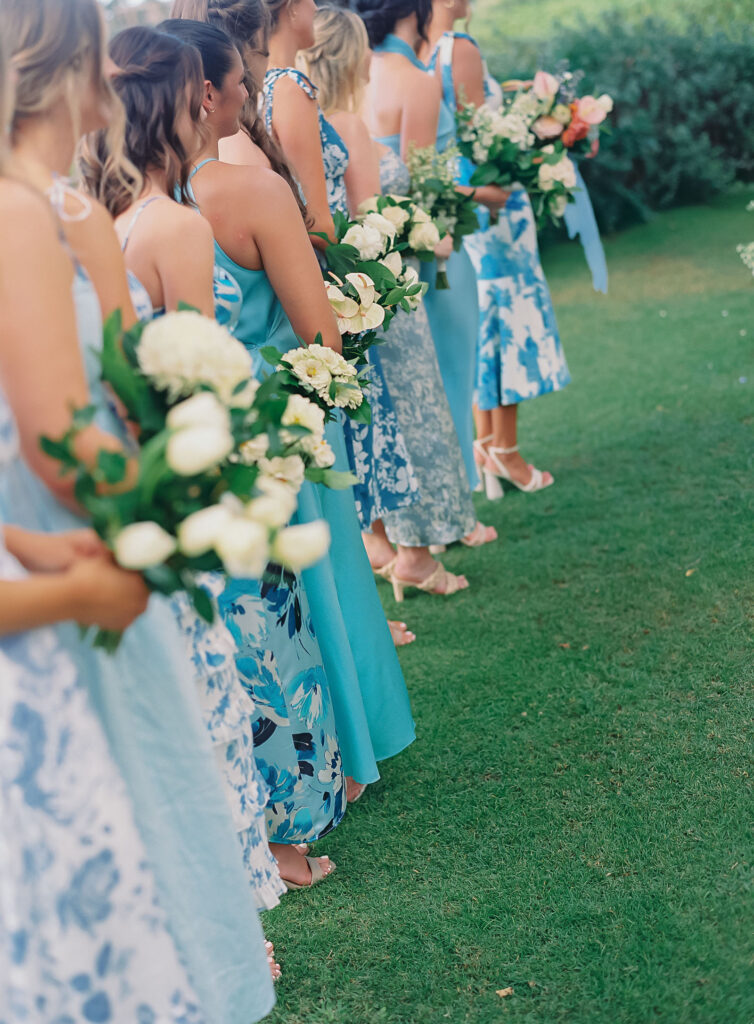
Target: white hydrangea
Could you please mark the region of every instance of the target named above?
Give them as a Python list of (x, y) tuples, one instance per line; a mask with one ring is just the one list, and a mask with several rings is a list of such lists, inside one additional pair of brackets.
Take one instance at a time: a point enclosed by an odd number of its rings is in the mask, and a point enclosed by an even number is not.
[(183, 396), (192, 394), (200, 385), (210, 385), (226, 405), (230, 403), (233, 392), (238, 385), (249, 380), (252, 375), (252, 359), (246, 348), (214, 320), (192, 311), (181, 311), (169, 313), (149, 323), (143, 331), (137, 353), (140, 368), (159, 390), (165, 390), (171, 402)]

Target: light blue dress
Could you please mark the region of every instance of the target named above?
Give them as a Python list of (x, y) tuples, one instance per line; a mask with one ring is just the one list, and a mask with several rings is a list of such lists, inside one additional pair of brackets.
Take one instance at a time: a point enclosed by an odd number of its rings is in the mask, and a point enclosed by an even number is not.
[[(422, 303), (413, 313), (398, 312), (376, 352), (386, 377), (419, 486), (419, 499), (407, 507), (391, 512), (384, 517), (386, 532), (391, 542), (410, 547), (448, 544), (459, 540), (473, 530), (476, 520), (469, 483), (441, 375), (426, 311)], [(409, 171), (399, 155), (389, 148), (382, 157), (380, 164), (381, 190), (387, 194), (407, 195), (410, 187)]]
[[(111, 657), (81, 641), (74, 624), (60, 626), (54, 630), (87, 687), (133, 801), (135, 815), (156, 879), (159, 899), (167, 914), (170, 928), (208, 1019), (226, 1024), (248, 1024), (267, 1015), (275, 1000), (256, 908), (242, 864), (233, 823), (197, 699), (195, 677), (169, 601), (153, 595), (147, 611), (127, 630), (117, 654)], [(46, 532), (76, 528), (87, 524), (61, 505), (19, 457), (8, 466), (0, 483), (0, 518)], [(80, 342), (99, 427), (124, 439), (127, 431), (109, 407), (99, 378), (98, 352), (102, 343), (102, 325), (98, 297), (83, 271), (77, 267), (74, 286)], [(93, 892), (100, 892), (104, 876), (98, 872), (89, 883)]]
[[(349, 463), (358, 481), (352, 490), (362, 530), (370, 531), (373, 523), (384, 518), (390, 512), (413, 505), (418, 499), (418, 485), (394, 402), (383, 372), (378, 346), (367, 352), (370, 385), (367, 392), (373, 416), (370, 424), (360, 424), (344, 418), (343, 427)], [(345, 175), (349, 159), (348, 149), (339, 134), (318, 108), (319, 125), (329, 205), (332, 213), (339, 210), (348, 215), (348, 204)], [(283, 77), (290, 77), (314, 101), (317, 96), (317, 88), (303, 73), (295, 69), (272, 69), (265, 78), (265, 118), (268, 132), (272, 132), (272, 108), (275, 84)]]
[[(474, 435), (472, 409), (475, 359), (478, 327), (478, 311), (475, 272), (463, 247), (459, 252), (453, 252), (447, 264), (449, 290), (436, 290), (436, 264), (422, 263), (421, 275), (430, 287), (424, 299), (442, 377), (471, 487), (476, 487), (478, 477), (473, 450)], [(454, 109), (444, 100), (440, 110), (436, 142), (437, 149), (441, 152), (456, 141)], [(401, 54), (419, 69), (429, 73), (430, 69), (422, 63), (408, 44), (390, 33), (375, 50)], [(400, 135), (377, 139), (400, 155)]]
[[(479, 217), (482, 230), (465, 238), (465, 245), (478, 275), (479, 315), (479, 335), (476, 378), (476, 403), (482, 411), (515, 404), (564, 388), (571, 379), (561, 344), (551, 298), (539, 257), (536, 224), (528, 195), (523, 188), (514, 189), (499, 215), (498, 224), (490, 226), (488, 211), (482, 208)], [(433, 55), (441, 70), (445, 103), (455, 111), (456, 99), (452, 73), (453, 44), (456, 38), (472, 39), (465, 35), (447, 33), (441, 38)], [(485, 91), (489, 106), (502, 107), (502, 89), (485, 69)], [(467, 184), (474, 167), (464, 160), (462, 179)]]
[[(92, 1022), (203, 1024), (204, 1020), (156, 900), (155, 886), (124, 783), (110, 753), (102, 728), (79, 681), (75, 665), (53, 629), (45, 628), (0, 637), (0, 948), (0, 1024), (36, 1024), (41, 1021)], [(5, 400), (0, 394), (0, 475), (6, 462), (18, 458), (16, 432)], [(2, 546), (0, 525), (0, 579), (22, 579), (26, 573)]]
[[(286, 890), (268, 843), (265, 811), (268, 801), (268, 793), (254, 756), (253, 729), (255, 710), (252, 695), (242, 686), (235, 662), (235, 643), (217, 608), (217, 601), (225, 586), (225, 577), (219, 573), (201, 573), (197, 580), (215, 604), (217, 615), (211, 626), (198, 616), (187, 595), (182, 592), (172, 597), (173, 608), (187, 643), (188, 652), (194, 667), (200, 706), (213, 746), (216, 760), (241, 844), (244, 863), (257, 907), (264, 910), (275, 907)], [(216, 267), (214, 275), (215, 307), (217, 319), (234, 329), (241, 313), (241, 291), (235, 279), (222, 268)], [(154, 310), (148, 293), (136, 276), (129, 271), (129, 288), (133, 305), (139, 319), (147, 321), (164, 314), (164, 309)], [(121, 244), (124, 255), (137, 224), (145, 209), (162, 197), (152, 197), (136, 207)]]
[[(234, 640), (236, 666), (242, 682), (255, 702), (254, 741), (256, 763), (269, 792), (266, 812), (269, 841), (292, 844), (319, 839), (340, 823), (346, 808), (345, 785), (334, 710), (305, 585), (299, 576), (269, 565), (263, 580), (229, 579), (219, 599), (220, 610)], [(236, 280), (243, 298), (234, 334), (251, 353), (255, 373), (262, 375), (266, 366), (258, 350), (272, 344), (282, 353), (297, 345), (295, 336), (264, 270), (253, 270), (239, 265), (215, 242), (215, 265)], [(209, 160), (197, 165), (190, 178), (194, 176)], [(188, 192), (194, 198), (191, 181)]]

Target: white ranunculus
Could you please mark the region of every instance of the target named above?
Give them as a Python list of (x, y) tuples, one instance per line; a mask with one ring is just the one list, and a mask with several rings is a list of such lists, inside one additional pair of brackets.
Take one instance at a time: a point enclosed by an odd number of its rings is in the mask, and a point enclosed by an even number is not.
[(259, 467), (265, 477), (269, 477), (289, 485), (298, 490), (304, 481), (305, 467), (303, 460), (296, 454), (288, 456), (278, 456), (271, 459), (262, 459), (259, 463)]
[(270, 528), (276, 528), (284, 526), (290, 519), (296, 509), (297, 501), (296, 491), (291, 488), (290, 484), (282, 482), (274, 477), (260, 476), (256, 483), (256, 489), (259, 493), (245, 506), (245, 516)]
[(400, 252), (394, 251), (387, 254), (381, 261), (383, 264), (393, 275), (397, 279), (403, 271), (403, 261)]
[(233, 517), (230, 511), (226, 505), (218, 504), (201, 509), (189, 516), (179, 525), (177, 532), (179, 550), (188, 557), (198, 557), (216, 547), (217, 541)]
[(183, 401), (169, 411), (166, 418), (167, 427), (172, 430), (176, 430), (198, 426), (215, 426), (222, 429), (229, 429), (230, 419), (227, 409), (212, 392), (202, 391)]
[(569, 189), (575, 188), (577, 183), (574, 166), (569, 157), (565, 157), (555, 164), (549, 164), (545, 163), (540, 166), (538, 172), (538, 185), (544, 191), (550, 191), (558, 182)]
[(323, 410), (302, 395), (290, 395), (280, 423), (284, 426), (298, 426), (306, 428), (317, 437), (321, 437), (324, 433), (325, 415)]
[(397, 231), (401, 231), (411, 218), (409, 211), (400, 206), (390, 205), (386, 205), (383, 209), (382, 216), (392, 223), (395, 227)]
[(269, 532), (265, 526), (248, 518), (239, 516), (231, 518), (216, 543), (216, 550), (224, 565), (226, 571), (229, 576), (239, 578), (257, 578), (261, 576), (269, 559)]
[(328, 524), (322, 519), (309, 523), (293, 526), (279, 532), (273, 543), (272, 557), (277, 562), (295, 572), (299, 572), (318, 562), (328, 551), (330, 544), (330, 532)]
[(154, 521), (144, 521), (131, 524), (123, 528), (116, 537), (113, 544), (114, 556), (119, 565), (126, 569), (141, 571), (163, 564), (176, 550), (177, 540)]
[(440, 242), (440, 233), (433, 221), (431, 219), (424, 222), (416, 223), (409, 234), (408, 243), (410, 248), (416, 252), (433, 252)]
[(365, 224), (363, 225), (356, 224), (351, 226), (342, 239), (342, 243), (356, 247), (362, 260), (373, 260), (379, 258), (383, 250), (383, 234), (375, 228)]
[(214, 320), (192, 311), (181, 311), (169, 313), (149, 323), (142, 333), (137, 352), (139, 367), (159, 390), (165, 390), (171, 402), (182, 396), (192, 394), (201, 384), (210, 385), (224, 402), (229, 402), (234, 389), (252, 376), (252, 359), (246, 348)]
[(259, 460), (265, 457), (269, 448), (269, 439), (266, 432), (258, 435), (242, 444), (239, 449), (239, 453), (243, 462), (248, 465), (256, 464)]
[(235, 443), (233, 436), (227, 428), (211, 425), (192, 427), (178, 431), (169, 438), (166, 451), (166, 460), (169, 467), (176, 473), (183, 476), (190, 476), (202, 473), (219, 464), (232, 452)]

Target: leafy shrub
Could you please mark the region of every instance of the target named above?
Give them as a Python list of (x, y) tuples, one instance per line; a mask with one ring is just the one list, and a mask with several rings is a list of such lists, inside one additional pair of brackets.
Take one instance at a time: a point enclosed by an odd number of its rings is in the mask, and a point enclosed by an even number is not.
[(598, 27), (584, 25), (561, 32), (539, 62), (542, 67), (554, 66), (563, 58), (586, 73), (583, 90), (610, 93), (616, 101), (611, 134), (604, 134), (599, 158), (584, 162), (582, 168), (601, 226), (608, 231), (647, 217), (651, 211), (686, 203), (701, 202), (728, 188), (735, 181), (754, 181), (754, 30), (744, 25), (734, 38), (719, 32), (708, 36), (702, 28), (692, 26), (682, 33), (672, 32), (663, 21), (650, 18), (636, 25), (626, 24), (619, 15), (607, 16)]

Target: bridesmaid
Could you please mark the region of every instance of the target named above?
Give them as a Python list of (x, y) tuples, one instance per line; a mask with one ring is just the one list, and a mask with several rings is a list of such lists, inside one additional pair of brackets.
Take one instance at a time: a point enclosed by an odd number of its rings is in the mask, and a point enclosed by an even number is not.
[[(193, 46), (144, 26), (120, 32), (110, 45), (110, 55), (119, 70), (113, 82), (126, 111), (126, 133), (112, 141), (105, 132), (89, 138), (89, 151), (81, 166), (91, 192), (102, 198), (113, 216), (130, 275), (132, 297), (142, 319), (160, 315), (184, 302), (233, 327), (240, 313), (240, 290), (234, 278), (218, 267), (213, 297), (214, 243), (210, 226), (198, 212), (175, 202), (174, 191), (184, 189), (201, 140), (198, 126), (204, 93), (202, 61)], [(234, 816), (254, 897), (261, 910), (276, 906), (285, 888), (267, 842), (265, 811), (268, 793), (255, 763), (252, 724), (255, 717), (253, 701), (242, 686), (235, 665), (235, 643), (219, 617), (211, 627), (198, 618), (185, 594), (174, 597), (173, 605), (184, 632), (196, 674), (202, 708)], [(224, 576), (207, 572), (200, 581), (216, 601), (224, 586)]]
[[(373, 532), (363, 537), (368, 551), (380, 574), (397, 580), (396, 590), (402, 597), (402, 585), (410, 582), (431, 593), (449, 594), (468, 585), (464, 577), (452, 577), (430, 556), (429, 547), (462, 540), (473, 531), (476, 521), (469, 486), (441, 378), (424, 305), (411, 314), (398, 313), (383, 343), (374, 350), (386, 377), (420, 486), (419, 500), (409, 507), (388, 514), (372, 525)], [(350, 156), (344, 179), (351, 211), (355, 213), (361, 202), (380, 192), (406, 195), (410, 184), (405, 163), (388, 147), (374, 142), (357, 111), (368, 75), (370, 52), (365, 26), (355, 13), (335, 8), (322, 8), (315, 17), (315, 46), (302, 55), (316, 88), (326, 116), (347, 144)], [(443, 257), (450, 255), (450, 238), (441, 243)], [(406, 374), (406, 353), (411, 352), (412, 372)], [(389, 540), (398, 544), (397, 557)]]
[[(126, 782), (175, 940), (208, 1018), (238, 1024), (262, 1018), (275, 1000), (261, 933), (208, 738), (199, 711), (191, 668), (169, 604), (152, 596), (147, 613), (127, 632), (117, 655), (111, 658), (80, 643), (74, 626), (57, 627), (62, 644), (70, 654), (100, 716), (115, 757)], [(55, 199), (64, 219), (66, 243), (76, 255), (61, 274), (59, 291), (39, 301), (39, 282), (16, 321), (25, 331), (4, 331), (3, 384), (18, 424), (23, 461), (16, 458), (3, 475), (0, 502), (4, 516), (34, 529), (55, 530), (80, 525), (70, 479), (60, 479), (57, 466), (38, 449), (39, 434), (58, 436), (70, 425), (70, 407), (95, 403), (98, 420), (82, 438), (82, 455), (93, 458), (101, 447), (121, 448), (127, 433), (111, 411), (98, 377), (96, 352), (102, 341), (102, 314), (120, 305), (127, 323), (133, 321), (122, 258), (108, 214), (95, 203), (72, 200), (58, 187)], [(13, 119), (13, 173), (32, 187), (52, 190), (71, 166), (76, 142), (74, 125), (87, 132), (120, 115), (105, 76), (102, 19), (95, 0), (5, 0), (0, 7), (0, 36), (14, 41), (17, 93)], [(78, 323), (65, 315), (72, 287)], [(95, 267), (99, 295), (81, 263)], [(79, 345), (87, 363), (85, 376)]]
[[(487, 494), (491, 499), (502, 497), (501, 479), (529, 493), (552, 485), (553, 476), (527, 463), (519, 453), (517, 434), (518, 405), (523, 401), (564, 388), (570, 379), (558, 332), (550, 295), (539, 258), (535, 220), (526, 190), (516, 188), (493, 227), (485, 211), (480, 214), (481, 231), (466, 238), (466, 248), (477, 272), (480, 310), (476, 387), (477, 459), (484, 472)], [(468, 34), (452, 32), (455, 20), (470, 17), (470, 0), (435, 0), (426, 51), (431, 53), (431, 62), (441, 80), (445, 103), (454, 111), (461, 92), (476, 105), (502, 106), (502, 89), (487, 71), (476, 42)], [(466, 166), (467, 181), (473, 168)]]
[[(231, 580), (219, 602), (238, 647), (237, 665), (257, 704), (256, 745), (258, 763), (269, 786), (268, 824), (273, 850), (289, 888), (308, 885), (323, 879), (335, 868), (327, 857), (307, 859), (295, 846), (324, 836), (341, 821), (345, 808), (345, 790), (332, 696), (310, 611), (306, 587), (299, 578), (272, 566), (264, 581)], [(339, 349), (340, 337), (321, 282), (321, 275), (296, 202), (288, 185), (267, 168), (232, 166), (218, 160), (220, 138), (235, 136), (247, 97), (244, 66), (238, 49), (221, 29), (201, 22), (176, 19), (162, 23), (160, 29), (196, 47), (202, 57), (206, 87), (203, 124), (206, 139), (188, 183), (189, 196), (210, 223), (215, 239), (215, 262), (233, 276), (241, 288), (242, 302), (236, 335), (252, 353), (258, 373), (265, 368), (258, 349), (271, 344), (283, 352), (297, 345), (297, 335), (310, 343), (322, 332), (324, 343)]]

